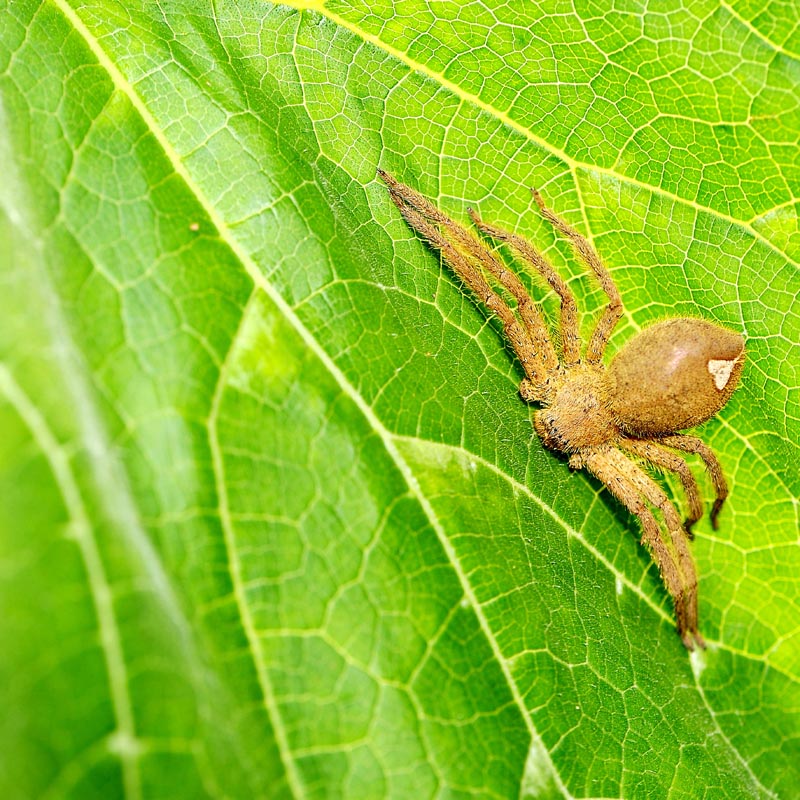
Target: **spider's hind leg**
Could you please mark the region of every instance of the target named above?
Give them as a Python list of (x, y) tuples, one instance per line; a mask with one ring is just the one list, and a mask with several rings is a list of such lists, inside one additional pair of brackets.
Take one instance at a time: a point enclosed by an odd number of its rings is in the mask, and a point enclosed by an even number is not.
[[(705, 648), (705, 642), (698, 630), (697, 579), (693, 561), (688, 549), (686, 535), (677, 513), (667, 497), (657, 484), (632, 461), (621, 452), (610, 446), (591, 450), (583, 456), (583, 463), (629, 511), (638, 517), (642, 526), (642, 541), (651, 553), (657, 565), (666, 589), (673, 599), (678, 632), (686, 648), (693, 651), (695, 645)], [(670, 538), (665, 540), (661, 527), (647, 504), (652, 503), (662, 511)]]
[(663, 437), (659, 440), (666, 446), (687, 453), (697, 454), (702, 460), (711, 479), (716, 495), (710, 516), (711, 523), (714, 530), (718, 530), (718, 516), (729, 492), (726, 480), (720, 463), (710, 446), (697, 437), (684, 434), (675, 434)]
[(676, 473), (681, 481), (689, 508), (689, 512), (684, 524), (685, 530), (690, 539), (694, 538), (691, 528), (703, 515), (702, 501), (697, 482), (687, 463), (680, 457), (669, 451), (658, 443), (643, 440), (629, 439), (620, 439), (618, 445), (623, 449), (662, 469)]

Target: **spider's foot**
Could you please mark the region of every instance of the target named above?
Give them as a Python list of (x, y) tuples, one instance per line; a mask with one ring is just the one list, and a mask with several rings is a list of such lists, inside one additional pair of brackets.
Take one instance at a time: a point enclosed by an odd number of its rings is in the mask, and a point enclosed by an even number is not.
[(388, 189), (393, 201), (397, 204), (398, 200), (404, 202), (403, 198), (400, 197), (400, 184), (394, 177), (382, 169), (378, 168), (377, 171), (377, 175), (384, 183)]
[(695, 535), (692, 529), (693, 526), (697, 520), (689, 518), (687, 518), (684, 523), (684, 529), (686, 533), (687, 537), (690, 541), (694, 541)]
[(707, 645), (701, 634), (696, 630), (692, 631), (685, 631), (680, 634), (683, 643), (687, 650), (694, 651), (696, 647), (700, 649), (705, 649)]
[(712, 510), (710, 516), (711, 523), (714, 530), (718, 530), (719, 525), (718, 520), (718, 516), (720, 512), (725, 499), (725, 498), (720, 499), (718, 498), (713, 505)]
[(541, 210), (545, 210), (546, 206), (543, 199), (541, 195), (537, 189), (531, 186), (531, 191), (535, 201)]
[(399, 201), (405, 204), (409, 204), (409, 198), (403, 193), (403, 189), (407, 189), (409, 187), (405, 187), (390, 174), (379, 168), (377, 170), (377, 176), (384, 182), (388, 189), (392, 198), (395, 202)]

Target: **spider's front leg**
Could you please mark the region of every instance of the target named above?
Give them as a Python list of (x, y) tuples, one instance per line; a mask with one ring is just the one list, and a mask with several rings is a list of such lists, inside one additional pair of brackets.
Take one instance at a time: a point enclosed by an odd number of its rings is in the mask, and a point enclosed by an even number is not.
[(579, 331), (579, 316), (574, 296), (563, 279), (543, 256), (523, 238), (507, 231), (498, 226), (483, 221), (473, 209), (468, 209), (471, 218), (481, 232), (509, 245), (512, 251), (543, 277), (560, 298), (561, 304), (561, 345), (563, 353), (563, 363), (567, 365), (577, 364), (580, 359), (581, 341)]
[(540, 404), (544, 402), (546, 398), (546, 382), (535, 383), (528, 378), (524, 378), (521, 382), (519, 388), (519, 394), (522, 400), (528, 403), (535, 403)]
[[(558, 359), (541, 313), (515, 274), (509, 270), (472, 234), (438, 209), (425, 197), (382, 170), (378, 170), (378, 175), (387, 186), (392, 200), (407, 223), (433, 247), (441, 253), (446, 263), (471, 291), (475, 293), (486, 308), (501, 320), (504, 332), (526, 374), (523, 397), (538, 401), (541, 387), (551, 372), (558, 367)], [(517, 305), (516, 313), (486, 280), (487, 273), (514, 297)]]
[(594, 249), (581, 234), (546, 206), (539, 192), (533, 188), (534, 198), (543, 216), (547, 220), (559, 231), (570, 240), (576, 253), (590, 268), (598, 280), (603, 290), (609, 298), (609, 302), (600, 319), (590, 340), (586, 354), (586, 361), (591, 364), (600, 364), (606, 345), (616, 325), (623, 313), (623, 306), (620, 294), (610, 274)]

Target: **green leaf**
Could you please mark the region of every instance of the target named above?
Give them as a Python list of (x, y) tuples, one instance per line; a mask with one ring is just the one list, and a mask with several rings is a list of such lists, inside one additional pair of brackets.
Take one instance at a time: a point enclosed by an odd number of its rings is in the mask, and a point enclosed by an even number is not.
[[(14, 798), (791, 797), (800, 783), (800, 553), (798, 549), (800, 406), (800, 168), (800, 27), (797, 9), (780, 3), (599, 3), (359, 3), (218, 3), (14, 0), (0, 15), (0, 703), (0, 796)], [(534, 209), (529, 186), (593, 240), (621, 291), (627, 309), (611, 350), (653, 319), (700, 315), (746, 333), (749, 359), (740, 390), (700, 434), (718, 453), (733, 490), (716, 532), (701, 520), (694, 544), (706, 651), (688, 656), (676, 635), (669, 599), (638, 539), (637, 524), (595, 480), (542, 449), (516, 391), (522, 373), (497, 328), (400, 218), (375, 174), (380, 165), (462, 221), (468, 205), (535, 242), (570, 281), (589, 333), (604, 297)], [(552, 320), (555, 298), (526, 278)], [(680, 487), (664, 480), (682, 509)]]

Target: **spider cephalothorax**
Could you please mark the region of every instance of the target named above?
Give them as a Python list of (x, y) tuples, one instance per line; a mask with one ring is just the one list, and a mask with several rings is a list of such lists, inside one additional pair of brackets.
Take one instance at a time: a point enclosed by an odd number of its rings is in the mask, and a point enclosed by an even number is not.
[[(429, 244), (440, 251), (448, 265), (502, 323), (504, 331), (526, 374), (519, 389), (523, 399), (541, 405), (534, 418), (535, 430), (546, 447), (568, 454), (571, 468), (587, 468), (641, 521), (644, 543), (651, 552), (674, 603), (678, 631), (686, 647), (705, 646), (698, 629), (696, 570), (688, 546), (692, 525), (702, 516), (702, 504), (695, 478), (679, 452), (697, 454), (705, 465), (717, 494), (710, 517), (714, 528), (728, 489), (719, 463), (711, 448), (696, 437), (677, 433), (710, 419), (726, 404), (738, 382), (745, 358), (743, 336), (701, 319), (675, 318), (653, 325), (633, 337), (605, 367), (602, 362), (605, 346), (622, 313), (621, 297), (610, 275), (587, 240), (545, 206), (538, 192), (533, 193), (544, 217), (571, 242), (579, 257), (590, 267), (609, 300), (583, 354), (575, 299), (563, 280), (541, 254), (522, 238), (482, 221), (470, 208), (470, 217), (482, 233), (508, 245), (515, 254), (535, 269), (561, 298), (560, 359), (541, 314), (516, 275), (466, 229), (449, 218), (418, 193), (379, 170), (401, 215)], [(684, 523), (663, 489), (636, 463), (636, 459), (677, 474), (683, 486), (690, 511)], [(517, 313), (487, 280), (487, 274), (515, 299)], [(651, 509), (660, 511), (663, 527)]]

